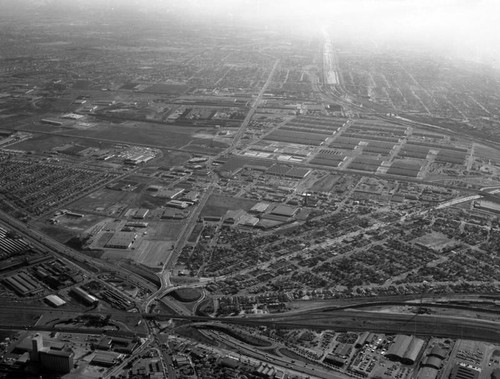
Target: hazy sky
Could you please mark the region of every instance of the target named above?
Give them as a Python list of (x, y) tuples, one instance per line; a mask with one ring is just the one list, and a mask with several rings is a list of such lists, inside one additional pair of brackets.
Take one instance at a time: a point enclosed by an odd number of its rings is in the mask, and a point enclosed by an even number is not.
[[(191, 13), (217, 19), (223, 18), (235, 23), (244, 20), (265, 25), (284, 24), (293, 28), (299, 25), (314, 31), (325, 25), (332, 26), (336, 37), (349, 36), (362, 37), (384, 42), (415, 43), (427, 45), (435, 50), (440, 48), (461, 57), (477, 60), (496, 60), (500, 63), (500, 0), (185, 0), (181, 2)], [(167, 2), (160, 0), (150, 0), (152, 4), (166, 6)]]
[(362, 37), (380, 41), (427, 44), (435, 49), (441, 47), (464, 57), (491, 59), (496, 58), (500, 61), (499, 47), (500, 43), (500, 0), (0, 0), (0, 12), (10, 6), (18, 6), (29, 4), (30, 9), (69, 7), (99, 7), (107, 10), (112, 9), (126, 8), (138, 11), (138, 14), (168, 12), (182, 20), (194, 18), (212, 23), (251, 24), (264, 27), (272, 27), (278, 25), (309, 30), (315, 33), (325, 25), (333, 26), (334, 34), (339, 38), (349, 36)]

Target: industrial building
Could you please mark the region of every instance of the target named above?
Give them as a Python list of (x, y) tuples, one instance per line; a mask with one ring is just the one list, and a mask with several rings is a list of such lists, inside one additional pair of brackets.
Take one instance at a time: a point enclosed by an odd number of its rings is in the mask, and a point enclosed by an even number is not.
[(39, 121), (43, 124), (46, 124), (56, 126), (61, 126), (62, 124), (63, 123), (58, 121), (47, 119), (42, 119)]
[(398, 360), (405, 364), (409, 365), (414, 364), (420, 353), (425, 343), (423, 340), (412, 336), (401, 335), (397, 335), (395, 338), (393, 343), (388, 350), (386, 356), (390, 359), (394, 360)]
[(20, 238), (14, 238), (9, 236), (9, 232), (6, 229), (0, 228), (0, 253), (4, 253), (8, 255), (11, 255), (16, 253), (25, 251), (29, 247), (27, 242)]
[(500, 213), (500, 204), (496, 203), (492, 201), (482, 200), (481, 200), (474, 203), (474, 207), (477, 209), (483, 210), (495, 213)]
[(49, 295), (45, 297), (45, 301), (50, 305), (54, 307), (59, 307), (67, 303), (65, 301), (56, 295)]
[(269, 203), (260, 202), (256, 204), (250, 209), (250, 212), (255, 213), (263, 213), (267, 210), (270, 205)]
[(361, 334), (356, 343), (356, 348), (360, 348), (361, 347), (367, 343), (371, 342), (373, 338), (374, 334), (369, 332), (363, 332), (365, 333)]
[(79, 300), (86, 304), (91, 305), (96, 304), (99, 300), (95, 297), (91, 295), (90, 294), (79, 287), (75, 287), (71, 289), (70, 293), (74, 296)]
[(42, 334), (35, 334), (32, 339), (32, 349), (30, 353), (30, 360), (33, 362), (38, 362), (43, 368), (60, 373), (69, 373), (73, 369), (74, 363), (73, 364), (74, 353), (71, 351), (54, 350), (48, 347), (44, 347)]
[(189, 203), (184, 201), (172, 200), (168, 202), (167, 201), (166, 206), (181, 209), (186, 209), (188, 206), (189, 208)]
[(122, 249), (126, 249), (130, 248), (137, 237), (137, 234), (133, 232), (116, 232), (106, 244), (105, 247), (108, 248)]
[(141, 208), (137, 210), (134, 215), (133, 218), (138, 219), (144, 219), (147, 215), (149, 213), (149, 209), (143, 208)]
[(331, 353), (330, 353), (328, 354), (327, 354), (323, 361), (325, 363), (333, 366), (340, 367), (344, 366), (345, 362), (346, 361), (342, 358)]
[(110, 367), (118, 363), (121, 357), (121, 354), (105, 351), (96, 351), (94, 356), (91, 361), (92, 364), (105, 367)]
[(21, 296), (25, 296), (34, 295), (39, 293), (43, 291), (43, 287), (34, 279), (25, 273), (23, 272), (19, 272), (11, 276), (3, 279), (4, 283), (18, 294)]
[(442, 365), (442, 361), (440, 358), (433, 356), (426, 356), (422, 362), (422, 366), (427, 367), (431, 367), (436, 369), (440, 369)]
[(102, 337), (98, 344), (94, 346), (97, 350), (102, 351), (106, 351), (113, 350), (114, 352), (126, 354), (132, 354), (135, 348), (137, 347), (138, 343), (136, 340), (129, 338), (125, 338), (113, 336), (113, 337), (106, 336)]
[(453, 368), (450, 374), (450, 379), (478, 379), (480, 374), (480, 371), (462, 363), (463, 364), (456, 364)]
[(431, 351), (428, 355), (430, 356), (434, 356), (439, 358), (442, 360), (444, 360), (447, 355), (447, 351), (439, 346), (437, 345), (433, 347)]
[[(447, 350), (444, 349), (437, 345), (431, 349), (431, 350), (425, 357), (422, 361), (422, 366), (427, 368), (431, 368), (437, 370), (441, 369), (442, 365), (443, 365), (443, 361), (447, 355)], [(429, 374), (433, 372), (432, 370), (428, 370), (425, 374)]]
[(283, 205), (277, 205), (271, 212), (271, 214), (280, 216), (289, 217), (293, 217), (298, 212), (298, 208), (295, 208)]
[(138, 153), (124, 160), (124, 163), (127, 164), (134, 165), (138, 165), (142, 163), (146, 163), (153, 159), (155, 155), (151, 154), (142, 154)]
[(125, 226), (125, 227), (142, 228), (147, 228), (149, 224), (146, 222), (128, 222)]
[(197, 191), (190, 191), (186, 193), (185, 193), (181, 196), (180, 200), (188, 202), (197, 203), (200, 195), (201, 194)]

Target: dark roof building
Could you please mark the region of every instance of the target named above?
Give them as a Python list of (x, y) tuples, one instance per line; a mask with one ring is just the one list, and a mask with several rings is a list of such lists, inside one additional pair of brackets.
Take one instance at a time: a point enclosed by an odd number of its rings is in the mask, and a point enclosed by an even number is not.
[(436, 369), (440, 369), (442, 364), (442, 360), (439, 358), (435, 356), (431, 356), (429, 355), (423, 360), (422, 365), (426, 367), (432, 367)]
[(429, 354), (430, 356), (434, 356), (439, 358), (443, 360), (447, 355), (447, 351), (439, 346), (437, 345), (435, 346), (434, 346)]
[(480, 373), (479, 371), (461, 364), (456, 364), (453, 368), (450, 375), (450, 379), (478, 379)]
[(291, 207), (283, 205), (277, 205), (271, 212), (271, 214), (277, 215), (279, 216), (292, 217), (298, 212), (298, 208)]

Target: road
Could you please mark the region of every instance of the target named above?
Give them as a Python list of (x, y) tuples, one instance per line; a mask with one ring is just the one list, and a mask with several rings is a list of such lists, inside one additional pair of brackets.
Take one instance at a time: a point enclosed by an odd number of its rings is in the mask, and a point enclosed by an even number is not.
[(442, 203), (435, 207), (435, 209), (441, 209), (455, 205), (466, 202), (479, 199), (483, 197), (480, 195), (473, 195), (471, 196), (461, 197)]
[[(488, 342), (497, 342), (500, 338), (500, 322), (484, 319), (434, 315), (419, 315), (403, 313), (396, 313), (374, 312), (355, 309), (332, 309), (328, 307), (321, 310), (316, 309), (309, 311), (276, 314), (258, 315), (242, 318), (221, 317), (217, 318), (181, 315), (142, 313), (137, 315), (147, 320), (153, 319), (159, 321), (172, 319), (189, 320), (193, 322), (216, 322), (257, 326), (304, 328), (324, 330), (368, 331), (384, 333), (403, 333), (436, 336), (446, 338), (455, 338), (470, 339)], [(32, 308), (33, 312), (40, 314), (44, 311), (34, 306), (24, 306), (18, 307), (14, 304), (2, 307), (1, 311), (5, 316), (2, 328), (20, 329), (20, 323), (14, 318), (21, 308), (27, 311)], [(25, 327), (33, 330), (39, 329), (56, 330), (50, 327), (27, 325)], [(63, 309), (52, 309), (51, 313), (59, 313), (68, 317), (69, 312)], [(73, 332), (84, 332), (79, 328), (74, 328)], [(116, 311), (112, 314), (127, 313)], [(69, 331), (66, 327), (58, 329)], [(13, 320), (9, 326), (8, 319)], [(448, 307), (441, 303), (440, 307)], [(452, 309), (458, 307), (451, 305)], [(100, 331), (93, 329), (94, 333)]]
[(248, 113), (234, 137), (230, 147), (224, 151), (224, 155), (225, 154), (229, 153), (236, 148), (244, 133), (260, 102), (270, 83), (279, 64), (280, 60), (276, 60), (266, 81), (254, 101)]
[[(331, 370), (319, 366), (311, 367), (306, 363), (300, 360), (296, 360), (286, 357), (282, 357), (272, 354), (272, 355), (260, 350), (240, 342), (233, 338), (217, 331), (211, 331), (203, 330), (202, 332), (207, 334), (212, 338), (223, 343), (233, 349), (231, 356), (235, 356), (240, 360), (250, 362), (257, 366), (261, 363), (264, 363), (291, 376), (307, 374), (311, 378), (338, 379), (342, 379), (346, 377), (345, 375), (337, 375)], [(242, 355), (246, 357), (244, 359)]]
[(436, 336), (445, 338), (466, 339), (497, 343), (500, 339), (500, 322), (459, 317), (428, 315), (405, 314), (344, 310), (342, 311), (312, 312), (298, 315), (274, 315), (251, 318), (234, 320), (230, 321), (235, 323), (265, 325), (273, 327), (306, 328), (324, 330), (329, 329), (351, 331), (368, 331), (377, 333), (397, 333), (427, 336)]

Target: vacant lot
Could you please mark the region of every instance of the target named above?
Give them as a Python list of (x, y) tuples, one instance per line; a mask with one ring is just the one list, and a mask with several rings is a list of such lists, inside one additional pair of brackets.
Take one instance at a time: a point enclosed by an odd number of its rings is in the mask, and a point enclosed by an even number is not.
[(166, 147), (179, 148), (189, 143), (192, 139), (191, 133), (195, 130), (183, 129), (177, 127), (159, 124), (135, 122), (127, 122), (118, 124), (107, 123), (93, 129), (84, 131), (76, 130), (69, 130), (64, 132), (77, 137), (81, 136), (98, 140), (147, 145), (159, 147)]
[(118, 191), (109, 189), (100, 189), (71, 204), (71, 208), (84, 212), (86, 211), (97, 212), (108, 215), (115, 215), (118, 213), (119, 209), (127, 207), (129, 204), (133, 204), (138, 194), (131, 192)]
[(86, 147), (104, 147), (101, 145), (99, 145), (98, 141), (88, 140), (76, 138), (69, 137), (40, 134), (41, 135), (36, 135), (32, 138), (9, 146), (9, 148), (17, 150), (29, 151), (33, 151), (37, 153), (40, 153), (44, 151), (51, 150), (52, 148), (60, 146), (71, 143)]
[(146, 266), (153, 267), (161, 267), (169, 257), (172, 252), (173, 242), (171, 241), (158, 241), (146, 240), (141, 242), (140, 246), (134, 253), (130, 254), (130, 258)]
[(170, 220), (163, 220), (158, 222), (151, 222), (150, 225), (154, 231), (150, 232), (148, 239), (151, 240), (176, 240), (178, 237), (183, 226), (182, 222)]
[(425, 235), (414, 240), (413, 242), (421, 244), (433, 250), (438, 251), (445, 247), (449, 245), (454, 245), (455, 242), (443, 234), (439, 232), (432, 232), (432, 233)]
[(228, 210), (235, 210), (239, 209), (248, 210), (254, 205), (258, 202), (253, 200), (239, 198), (229, 197), (221, 195), (211, 195), (201, 213), (201, 217), (210, 216), (222, 217)]
[(327, 192), (331, 191), (339, 179), (339, 175), (333, 175), (329, 174), (315, 182), (310, 189), (312, 190), (310, 191), (323, 192)]

